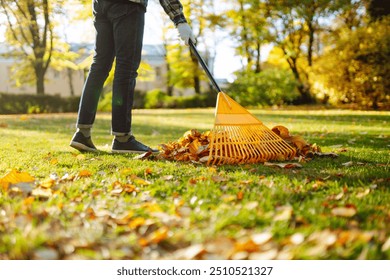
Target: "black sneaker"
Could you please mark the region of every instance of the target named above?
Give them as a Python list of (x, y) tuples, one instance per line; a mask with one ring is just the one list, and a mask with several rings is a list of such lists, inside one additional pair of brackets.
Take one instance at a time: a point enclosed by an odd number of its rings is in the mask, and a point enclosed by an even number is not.
[(79, 131), (75, 133), (70, 143), (70, 146), (82, 152), (94, 152), (98, 151), (96, 147), (94, 145), (91, 139), (91, 137), (86, 137)]
[(112, 152), (117, 153), (138, 153), (140, 154), (148, 152), (157, 153), (159, 153), (159, 150), (155, 149), (153, 149), (147, 146), (136, 140), (134, 136), (131, 136), (127, 142), (119, 142), (118, 140), (114, 139), (112, 145)]

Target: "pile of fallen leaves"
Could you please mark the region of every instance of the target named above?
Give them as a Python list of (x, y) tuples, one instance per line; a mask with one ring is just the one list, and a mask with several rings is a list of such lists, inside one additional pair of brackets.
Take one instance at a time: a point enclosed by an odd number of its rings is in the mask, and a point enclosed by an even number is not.
[(192, 129), (184, 133), (182, 137), (176, 141), (165, 144), (160, 145), (162, 151), (159, 155), (159, 157), (168, 160), (187, 161), (202, 163), (206, 163), (209, 159), (209, 155), (210, 131), (202, 133), (194, 129)]
[[(160, 145), (161, 149), (161, 152), (158, 157), (162, 159), (200, 163), (206, 163), (209, 159), (209, 145), (211, 132), (209, 131), (202, 133), (194, 129), (192, 129), (184, 133), (182, 137), (176, 141)], [(271, 130), (296, 150), (296, 159), (300, 161), (310, 160), (312, 158), (316, 156), (326, 156), (337, 157), (336, 154), (327, 153), (327, 154), (321, 152), (321, 148), (317, 145), (306, 142), (301, 136), (297, 135), (293, 136), (285, 126), (276, 126)]]
[(310, 158), (314, 157), (315, 154), (320, 153), (321, 153), (321, 149), (318, 145), (314, 144), (310, 144), (304, 140), (301, 136), (297, 135), (290, 135), (289, 131), (286, 127), (282, 126), (276, 126), (272, 128), (272, 131), (280, 137), (296, 150), (296, 155), (299, 157)]

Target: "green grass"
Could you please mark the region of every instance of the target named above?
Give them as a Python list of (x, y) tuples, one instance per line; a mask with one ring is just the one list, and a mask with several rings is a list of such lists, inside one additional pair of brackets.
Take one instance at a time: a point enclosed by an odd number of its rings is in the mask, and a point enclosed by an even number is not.
[[(302, 169), (281, 169), (260, 164), (210, 167), (204, 165), (156, 160), (134, 160), (132, 156), (111, 154), (110, 114), (98, 114), (93, 133), (94, 143), (103, 152), (81, 154), (67, 146), (74, 132), (75, 114), (12, 116), (0, 116), (0, 178), (14, 169), (28, 173), (36, 179), (33, 183), (11, 185), (7, 188), (0, 186), (0, 259), (180, 259), (184, 258), (215, 259), (390, 259), (390, 202), (389, 187), (390, 113), (332, 110), (298, 111), (252, 110), (269, 127), (284, 125), (295, 135), (302, 135), (309, 143), (317, 143), (324, 152), (337, 152), (339, 158), (318, 158), (302, 164)], [(191, 110), (139, 110), (134, 112), (133, 131), (138, 139), (152, 146), (178, 139), (188, 129), (206, 131), (213, 127), (213, 109)], [(37, 195), (35, 190), (51, 178), (45, 197)], [(337, 216), (334, 211), (338, 207), (345, 211), (355, 211), (350, 216)], [(115, 192), (115, 185), (128, 191)]]

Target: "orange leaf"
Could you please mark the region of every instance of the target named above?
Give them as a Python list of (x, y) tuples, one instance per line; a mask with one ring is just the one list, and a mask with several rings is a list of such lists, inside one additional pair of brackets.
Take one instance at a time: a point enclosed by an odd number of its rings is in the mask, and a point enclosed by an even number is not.
[(23, 204), (27, 206), (32, 204), (34, 202), (35, 198), (31, 196), (29, 197), (27, 197), (27, 198), (23, 200)]
[(141, 217), (137, 217), (139, 218), (136, 218), (129, 222), (128, 226), (133, 229), (135, 229), (145, 224), (146, 221), (145, 218)]
[(78, 177), (89, 177), (93, 174), (89, 171), (87, 170), (83, 170), (81, 171), (80, 171), (78, 175), (80, 176)]
[(147, 175), (151, 175), (153, 172), (152, 168), (146, 168), (144, 172), (145, 176)]
[(149, 240), (152, 243), (157, 244), (166, 239), (167, 239), (168, 235), (168, 231), (169, 231), (167, 227), (164, 226), (158, 229), (150, 235)]
[(235, 251), (238, 252), (242, 251), (249, 252), (255, 252), (259, 250), (259, 246), (254, 242), (251, 239), (245, 242), (237, 242), (235, 245)]

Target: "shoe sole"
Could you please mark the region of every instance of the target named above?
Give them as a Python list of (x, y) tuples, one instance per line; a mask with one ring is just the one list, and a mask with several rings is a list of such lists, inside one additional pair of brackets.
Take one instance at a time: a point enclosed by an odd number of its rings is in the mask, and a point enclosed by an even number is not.
[(81, 143), (73, 141), (71, 141), (70, 145), (71, 147), (76, 149), (82, 152), (97, 152), (98, 150), (87, 146)]
[(159, 151), (152, 151), (150, 150), (146, 151), (142, 151), (126, 150), (112, 150), (112, 153), (126, 153), (141, 154), (151, 152), (153, 154), (157, 154), (161, 152)]

